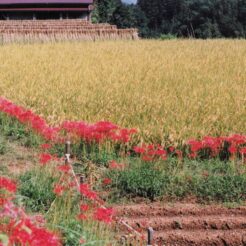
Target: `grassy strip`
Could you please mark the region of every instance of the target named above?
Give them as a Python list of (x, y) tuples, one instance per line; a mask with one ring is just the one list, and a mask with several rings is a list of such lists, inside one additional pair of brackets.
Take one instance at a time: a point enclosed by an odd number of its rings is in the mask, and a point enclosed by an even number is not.
[(116, 200), (126, 197), (130, 199), (136, 197), (144, 197), (152, 200), (159, 199), (183, 199), (190, 196), (195, 197), (200, 202), (238, 202), (245, 201), (246, 197), (246, 170), (245, 166), (232, 162), (222, 162), (218, 160), (194, 161), (186, 160), (182, 163), (175, 159), (169, 159), (168, 161), (160, 163), (144, 163), (132, 158), (129, 163), (128, 167), (123, 170), (111, 170), (106, 172), (106, 176), (112, 180), (111, 187), (111, 199)]
[(42, 143), (45, 141), (38, 135), (29, 129), (27, 129), (25, 125), (22, 124), (15, 119), (12, 118), (8, 116), (4, 113), (0, 112), (0, 130), (2, 139), (5, 138), (6, 140), (13, 141), (17, 141), (22, 145), (26, 147), (37, 147)]

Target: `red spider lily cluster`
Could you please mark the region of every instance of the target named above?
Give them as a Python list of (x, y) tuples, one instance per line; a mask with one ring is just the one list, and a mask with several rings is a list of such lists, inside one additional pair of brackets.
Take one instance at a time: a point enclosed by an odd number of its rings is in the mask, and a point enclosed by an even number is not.
[[(56, 127), (49, 126), (45, 120), (31, 111), (19, 106), (4, 98), (0, 97), (0, 111), (16, 119), (38, 133), (46, 139), (55, 143), (59, 143), (64, 140), (64, 134), (69, 134), (70, 137), (88, 142), (92, 142), (101, 143), (107, 140), (117, 143), (127, 143), (131, 141), (132, 135), (136, 133), (137, 129), (130, 129), (122, 128), (110, 122), (102, 121), (93, 124), (89, 124), (85, 122), (65, 121), (60, 126)], [(189, 150), (187, 156), (191, 158), (195, 158), (201, 156), (201, 152), (205, 153), (207, 157), (211, 158), (218, 157), (222, 151), (226, 151), (228, 153), (234, 158), (240, 156), (245, 160), (246, 136), (244, 135), (234, 135), (227, 137), (213, 137), (207, 136), (200, 140), (189, 140), (187, 143)], [(139, 154), (144, 161), (167, 160), (168, 153), (181, 159), (183, 156), (184, 152), (177, 150), (173, 147), (166, 149), (160, 145), (148, 144), (150, 145), (144, 144), (141, 146), (136, 146), (132, 149), (135, 153)], [(43, 150), (48, 150), (52, 146), (48, 144), (44, 144), (42, 147)], [(44, 164), (51, 158), (47, 155), (46, 156), (42, 156)]]
[(102, 121), (98, 122), (94, 124), (90, 124), (80, 121), (82, 122), (65, 121), (61, 126), (62, 129), (66, 131), (66, 132), (74, 135), (87, 142), (101, 142), (105, 140), (110, 140), (116, 142), (122, 143), (126, 143), (130, 141), (132, 135), (136, 133), (136, 129), (131, 129), (121, 128), (118, 126), (110, 122)]
[(159, 145), (149, 144), (150, 145), (142, 144), (142, 146), (135, 146), (133, 149), (135, 153), (140, 154), (142, 160), (147, 161), (152, 161), (161, 159), (162, 160), (166, 160), (167, 158), (168, 153), (167, 150), (165, 150), (163, 146)]
[(114, 160), (113, 160), (111, 161), (110, 161), (108, 166), (110, 170), (111, 169), (123, 170), (126, 166), (124, 163), (118, 163)]
[[(246, 156), (246, 135), (235, 134), (228, 137), (216, 137), (206, 136), (200, 140), (192, 139), (187, 142), (188, 150), (187, 157), (192, 159), (201, 157), (208, 158), (215, 158), (220, 157), (224, 154), (225, 155), (229, 155), (232, 160), (240, 156), (244, 160)], [(166, 160), (169, 155), (179, 157), (177, 158), (182, 159), (184, 155), (183, 151), (176, 149), (172, 146), (166, 149), (163, 146), (151, 144), (147, 145), (148, 144), (142, 144), (142, 146), (137, 146), (133, 147), (133, 151), (137, 154), (139, 154), (142, 160), (149, 162), (159, 160)]]
[(12, 201), (14, 197), (16, 190), (16, 183), (13, 181), (5, 177), (0, 177), (0, 234), (4, 235), (7, 239), (7, 245), (23, 245), (40, 246), (47, 245), (47, 242), (49, 242), (49, 246), (58, 246), (62, 245), (60, 240), (58, 236), (54, 233), (44, 228), (45, 220), (40, 216), (29, 216), (25, 213), (24, 209), (16, 207)]
[[(94, 219), (95, 220), (107, 223), (108, 224), (112, 222), (113, 214), (113, 209), (104, 207), (104, 201), (100, 199), (99, 195), (94, 191), (92, 189), (89, 184), (85, 183), (78, 185), (74, 179), (77, 178), (73, 176), (72, 167), (70, 164), (65, 164), (63, 165), (57, 165), (57, 169), (61, 174), (59, 181), (54, 185), (53, 192), (59, 197), (63, 196), (66, 191), (71, 193), (75, 191), (80, 193), (83, 198), (83, 202), (80, 206), (80, 212), (77, 217), (77, 219), (82, 220)], [(103, 216), (100, 212), (104, 211)], [(85, 199), (88, 202), (85, 205)]]
[(45, 120), (41, 117), (37, 115), (30, 110), (26, 110), (26, 109), (20, 106), (16, 105), (10, 101), (0, 97), (0, 111), (4, 112), (8, 115), (15, 118), (20, 122), (27, 125), (29, 127), (38, 133), (42, 136), (47, 140), (53, 140), (57, 139), (57, 135), (60, 129), (55, 127), (50, 127)]
[[(135, 129), (120, 128), (120, 127), (112, 123), (103, 121), (93, 124), (86, 123), (81, 121), (77, 122), (71, 121), (67, 121), (63, 122), (60, 126), (56, 127), (49, 126), (47, 122), (41, 116), (37, 115), (33, 112), (15, 104), (8, 100), (0, 97), (0, 111), (5, 113), (10, 116), (16, 119), (20, 122), (26, 125), (33, 130), (39, 134), (47, 140), (55, 142), (60, 142), (64, 140), (63, 136), (65, 132), (70, 135), (85, 141), (90, 142), (95, 142), (99, 143), (105, 140), (110, 140), (117, 143), (126, 143), (131, 140), (131, 136), (138, 131)], [(45, 149), (49, 148), (51, 146), (44, 144), (46, 145), (41, 146)]]
[(8, 191), (9, 192), (15, 193), (17, 188), (16, 183), (8, 178), (4, 177), (0, 177), (0, 189), (4, 189)]
[(190, 150), (189, 157), (194, 158), (199, 157), (199, 155), (204, 155), (204, 154), (208, 157), (217, 157), (221, 155), (223, 151), (224, 152), (228, 153), (230, 155), (231, 159), (233, 159), (240, 155), (243, 159), (246, 155), (246, 135), (240, 135), (236, 134), (228, 137), (214, 137), (206, 136), (201, 140), (189, 140), (188, 143)]

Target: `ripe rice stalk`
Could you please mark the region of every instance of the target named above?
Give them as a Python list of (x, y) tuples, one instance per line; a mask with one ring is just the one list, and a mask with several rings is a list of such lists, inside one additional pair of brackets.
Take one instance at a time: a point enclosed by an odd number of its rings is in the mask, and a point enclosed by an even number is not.
[[(198, 138), (205, 135), (228, 135), (232, 133), (240, 133), (245, 134), (246, 130), (246, 44), (246, 40), (183, 40), (161, 41), (146, 40), (136, 41), (102, 41), (90, 42), (91, 38), (85, 34), (89, 40), (85, 42), (69, 42), (55, 43), (65, 36), (53, 36), (52, 40), (44, 34), (40, 35), (43, 40), (49, 39), (52, 43), (23, 45), (25, 44), (0, 45), (0, 94), (16, 103), (32, 109), (46, 118), (52, 125), (65, 120), (81, 120), (92, 122), (103, 120), (111, 121), (121, 126), (139, 128), (140, 136), (138, 140), (152, 142), (179, 144), (190, 138)], [(72, 41), (78, 39), (78, 34), (74, 35)], [(23, 42), (28, 42), (28, 35)], [(23, 37), (18, 37), (20, 44)]]

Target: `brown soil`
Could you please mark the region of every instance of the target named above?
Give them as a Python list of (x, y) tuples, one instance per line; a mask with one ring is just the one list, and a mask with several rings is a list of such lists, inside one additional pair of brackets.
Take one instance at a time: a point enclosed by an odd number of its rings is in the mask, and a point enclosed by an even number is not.
[(12, 174), (17, 175), (26, 171), (32, 167), (37, 163), (37, 153), (33, 150), (29, 148), (24, 147), (12, 142), (7, 142), (7, 150), (5, 154), (1, 155), (0, 156), (0, 164), (1, 166), (0, 175), (3, 174), (11, 173)]
[[(190, 203), (189, 204), (177, 203), (170, 205), (158, 203), (147, 205), (142, 204), (136, 205), (116, 206), (117, 215), (122, 218), (131, 226), (136, 230), (142, 233), (147, 237), (147, 228), (151, 226), (154, 230), (154, 240), (153, 245), (178, 246), (184, 246), (188, 245), (197, 246), (206, 246), (210, 245), (217, 246), (237, 246), (246, 245), (246, 206), (239, 206), (235, 208), (228, 208), (216, 205), (208, 205), (204, 206), (196, 204)], [(125, 230), (122, 225), (122, 230)]]

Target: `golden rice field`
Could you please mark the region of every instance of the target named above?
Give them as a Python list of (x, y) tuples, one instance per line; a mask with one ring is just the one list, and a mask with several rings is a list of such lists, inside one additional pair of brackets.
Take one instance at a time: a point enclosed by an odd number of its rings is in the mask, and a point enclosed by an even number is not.
[(101, 120), (108, 120), (125, 127), (135, 127), (139, 129), (145, 140), (163, 141), (168, 137), (175, 142), (205, 135), (219, 135), (246, 132), (246, 40), (195, 40), (149, 41), (131, 41), (79, 42), (23, 45), (17, 44), (0, 46), (0, 94), (18, 104), (31, 108), (36, 112), (46, 117), (49, 122), (53, 124), (66, 119), (93, 122)]

